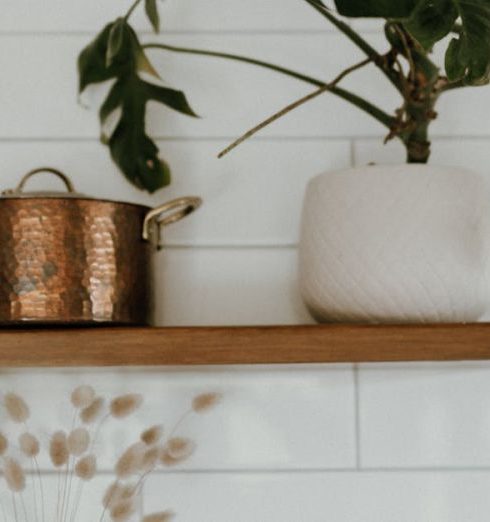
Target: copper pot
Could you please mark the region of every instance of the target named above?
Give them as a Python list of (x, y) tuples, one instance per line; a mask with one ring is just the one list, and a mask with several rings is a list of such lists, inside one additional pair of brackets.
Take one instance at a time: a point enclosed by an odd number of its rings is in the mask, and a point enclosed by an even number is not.
[[(108, 324), (141, 325), (150, 323), (153, 309), (152, 265), (151, 260), (153, 251), (161, 248), (160, 233), (162, 227), (179, 220), (193, 211), (202, 203), (199, 197), (185, 197), (171, 201), (153, 209), (142, 205), (91, 198), (75, 192), (72, 183), (63, 173), (51, 168), (40, 168), (25, 175), (16, 189), (3, 192), (0, 201), (0, 324)], [(63, 180), (69, 192), (24, 192), (24, 185), (31, 176), (42, 171), (52, 172)]]

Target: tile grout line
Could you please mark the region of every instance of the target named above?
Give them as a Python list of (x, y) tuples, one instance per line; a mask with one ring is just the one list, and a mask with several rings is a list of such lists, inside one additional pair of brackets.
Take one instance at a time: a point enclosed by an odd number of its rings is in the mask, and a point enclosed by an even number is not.
[[(420, 473), (439, 473), (443, 474), (458, 473), (486, 473), (490, 474), (490, 466), (458, 467), (435, 467), (364, 467), (357, 469), (353, 467), (333, 468), (260, 468), (241, 469), (239, 468), (221, 469), (207, 469), (205, 468), (156, 471), (154, 476), (183, 475), (228, 475), (235, 474), (239, 475), (262, 474), (272, 475), (277, 474), (350, 474), (375, 474), (388, 473), (392, 474), (401, 473), (407, 474)], [(98, 477), (110, 476), (114, 476), (114, 470), (108, 470), (100, 469), (97, 473)], [(41, 470), (41, 475), (46, 477), (53, 476), (57, 476), (58, 472), (50, 470)], [(26, 470), (26, 476), (36, 475), (37, 472)]]
[[(337, 36), (341, 34), (334, 29), (299, 28), (297, 29), (277, 29), (273, 28), (255, 29), (167, 29), (164, 36), (198, 36), (202, 35), (217, 36), (307, 36)], [(58, 30), (55, 29), (42, 31), (36, 30), (14, 30), (0, 29), (0, 37), (82, 37), (95, 35), (100, 28), (96, 28), (90, 29)], [(383, 35), (382, 29), (368, 29), (359, 28), (359, 33), (365, 35)], [(139, 29), (136, 24), (135, 29), (141, 37), (153, 37), (156, 35), (152, 31)]]
[[(354, 147), (357, 141), (365, 142), (369, 141), (378, 142), (384, 138), (382, 136), (372, 135), (332, 135), (318, 134), (305, 136), (291, 135), (278, 135), (262, 136), (250, 138), (249, 142), (300, 142), (329, 141), (336, 142), (343, 141), (348, 142)], [(63, 136), (0, 136), (0, 144), (5, 143), (93, 143), (100, 144), (100, 139), (96, 136), (75, 136), (71, 137)], [(201, 135), (187, 136), (170, 136), (154, 135), (153, 139), (159, 142), (221, 142), (233, 140), (237, 136), (205, 136)], [(483, 141), (487, 142), (490, 137), (490, 134), (472, 135), (461, 134), (459, 135), (433, 135), (433, 141), (449, 142), (460, 141)]]

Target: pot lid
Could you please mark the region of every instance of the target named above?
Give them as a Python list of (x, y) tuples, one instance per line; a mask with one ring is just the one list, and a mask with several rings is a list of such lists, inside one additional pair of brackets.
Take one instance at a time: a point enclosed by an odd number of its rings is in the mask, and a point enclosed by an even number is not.
[[(17, 187), (14, 189), (8, 189), (1, 192), (0, 198), (5, 198), (9, 199), (18, 198), (71, 198), (96, 199), (81, 193), (76, 192), (73, 184), (67, 175), (56, 169), (49, 167), (43, 167), (32, 170), (24, 175)], [(28, 192), (24, 191), (25, 185), (30, 178), (41, 172), (47, 172), (55, 175), (62, 180), (67, 190), (68, 191), (32, 191)]]

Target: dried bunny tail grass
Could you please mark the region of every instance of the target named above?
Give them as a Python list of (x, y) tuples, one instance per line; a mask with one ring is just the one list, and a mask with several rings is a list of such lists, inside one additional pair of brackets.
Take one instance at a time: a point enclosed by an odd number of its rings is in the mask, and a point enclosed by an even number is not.
[(140, 436), (141, 441), (150, 446), (155, 444), (159, 442), (163, 436), (164, 430), (162, 425), (156, 425), (142, 432)]
[(29, 408), (23, 398), (18, 395), (14, 393), (7, 393), (4, 397), (4, 405), (11, 420), (17, 423), (22, 423), (26, 421), (29, 417), (30, 413)]
[(80, 412), (80, 417), (83, 423), (90, 424), (94, 422), (100, 415), (102, 411), (105, 400), (101, 397), (96, 397), (91, 403), (90, 405), (84, 408)]
[(152, 514), (145, 516), (142, 520), (142, 522), (168, 522), (174, 518), (175, 514), (171, 511), (164, 511), (166, 512), (161, 512)]
[(86, 408), (91, 405), (95, 398), (95, 391), (92, 386), (86, 385), (81, 385), (74, 389), (71, 395), (71, 402), (75, 408), (80, 409)]
[(160, 456), (160, 461), (164, 466), (171, 467), (179, 464), (183, 460), (176, 459), (172, 457), (169, 453), (167, 448), (163, 447), (161, 451)]
[(69, 457), (69, 453), (67, 443), (67, 439), (66, 435), (64, 431), (56, 431), (52, 436), (50, 442), (50, 446), (49, 450), (50, 456), (52, 462), (55, 467), (60, 467), (67, 463)]
[(0, 456), (4, 455), (8, 448), (9, 442), (8, 444), (8, 440), (0, 431)]
[(139, 469), (140, 469), (146, 447), (145, 443), (139, 442), (130, 446), (121, 456), (118, 460), (115, 467), (115, 471), (118, 478), (125, 478), (138, 473)]
[(5, 458), (4, 465), (4, 474), (7, 484), (9, 488), (12, 492), (22, 492), (25, 488), (25, 475), (23, 470), (21, 466), (18, 461), (9, 457)]
[(88, 449), (90, 442), (90, 435), (87, 429), (83, 427), (75, 429), (71, 431), (68, 437), (67, 442), (68, 449), (70, 454), (75, 456), (79, 456), (83, 454)]
[(207, 411), (214, 407), (221, 399), (222, 395), (218, 393), (206, 393), (198, 395), (193, 399), (192, 404), (192, 408), (195, 412), (199, 413)]
[(195, 443), (189, 439), (181, 438), (171, 438), (161, 450), (160, 459), (161, 463), (166, 466), (174, 466), (182, 462), (193, 454), (195, 447)]
[(117, 522), (121, 522), (127, 520), (131, 517), (135, 510), (134, 503), (131, 499), (125, 500), (120, 501), (113, 506), (110, 511), (110, 515), (112, 519)]
[(91, 480), (94, 476), (96, 472), (97, 468), (97, 463), (95, 455), (91, 454), (86, 456), (79, 459), (75, 466), (75, 472), (76, 476), (85, 481)]
[(144, 473), (149, 472), (154, 469), (156, 465), (160, 455), (160, 448), (155, 446), (150, 448), (145, 451), (142, 457), (140, 465), (140, 471)]
[(138, 394), (128, 394), (117, 397), (111, 401), (110, 407), (110, 411), (113, 417), (120, 419), (126, 417), (131, 414), (140, 407), (143, 401), (142, 395)]
[(191, 440), (187, 438), (179, 437), (174, 437), (169, 440), (166, 445), (166, 448), (170, 456), (176, 459), (183, 459), (187, 458), (194, 452), (195, 448), (195, 443)]
[(19, 445), (22, 452), (25, 456), (32, 458), (36, 457), (39, 453), (40, 449), (40, 445), (38, 440), (35, 436), (30, 433), (26, 432), (19, 436)]
[(119, 481), (115, 481), (108, 487), (104, 495), (102, 503), (105, 509), (110, 509), (116, 505), (119, 501), (132, 499), (134, 495), (136, 489), (134, 484), (128, 484), (122, 485)]
[(112, 507), (121, 499), (122, 487), (124, 487), (117, 481), (111, 484), (107, 489), (105, 493), (103, 498), (102, 505), (107, 509)]

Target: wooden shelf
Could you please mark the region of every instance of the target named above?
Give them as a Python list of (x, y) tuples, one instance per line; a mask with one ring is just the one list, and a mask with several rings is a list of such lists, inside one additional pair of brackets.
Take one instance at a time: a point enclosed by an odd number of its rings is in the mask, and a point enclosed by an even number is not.
[(490, 324), (377, 326), (369, 325), (340, 325), (327, 325), (260, 327), (123, 328), (113, 328), (0, 330), (0, 367), (113, 366), (259, 364), (366, 362), (395, 361), (445, 361), (490, 359)]

